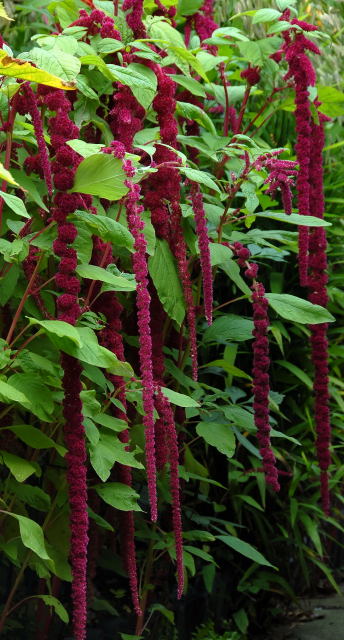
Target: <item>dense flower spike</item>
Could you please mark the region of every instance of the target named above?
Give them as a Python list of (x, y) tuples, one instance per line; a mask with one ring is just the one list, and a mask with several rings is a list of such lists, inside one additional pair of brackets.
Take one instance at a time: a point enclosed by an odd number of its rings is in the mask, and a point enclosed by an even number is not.
[(172, 504), (172, 517), (175, 540), (178, 586), (178, 590), (177, 594), (179, 599), (182, 597), (184, 588), (183, 542), (180, 495), (178, 464), (179, 459), (178, 442), (173, 413), (169, 401), (162, 393), (160, 388), (158, 388), (156, 398), (156, 406), (160, 416), (164, 422), (166, 427), (169, 450), (170, 476), (170, 481)]
[(209, 325), (212, 324), (213, 286), (213, 282), (210, 251), (209, 244), (209, 240), (205, 213), (203, 204), (203, 200), (199, 185), (196, 183), (192, 183), (190, 191), (193, 210), (195, 215), (196, 229), (199, 244), (203, 283), (204, 302), (205, 316)]
[(138, 184), (134, 184), (130, 179), (135, 172), (129, 160), (127, 161), (126, 170), (128, 177), (126, 184), (129, 190), (126, 200), (126, 206), (128, 226), (134, 238), (133, 268), (137, 285), (137, 313), (138, 317), (140, 365), (143, 388), (143, 405), (145, 413), (143, 420), (145, 428), (146, 457), (148, 488), (150, 500), (151, 517), (152, 521), (157, 521), (156, 465), (155, 454), (154, 407), (154, 391), (152, 357), (152, 343), (150, 325), (150, 297), (148, 289), (148, 270), (146, 257), (147, 243), (143, 233), (144, 225), (141, 215), (143, 208), (139, 203), (140, 197), (140, 188)]
[[(298, 210), (301, 215), (310, 215), (310, 206), (309, 169), (311, 150), (311, 124), (312, 118), (311, 114), (308, 87), (315, 85), (315, 74), (314, 69), (305, 51), (309, 50), (314, 53), (320, 54), (318, 47), (300, 32), (284, 32), (284, 41), (283, 50), (289, 69), (285, 77), (286, 80), (293, 78), (295, 87), (295, 102), (296, 106), (295, 113), (297, 140), (295, 148), (299, 166), (299, 170), (296, 183), (298, 196)], [(306, 287), (308, 270), (308, 250), (309, 236), (308, 227), (299, 226), (299, 264), (300, 284)]]
[(51, 197), (53, 188), (51, 170), (49, 156), (47, 146), (44, 138), (44, 134), (41, 115), (38, 108), (36, 97), (29, 83), (24, 83), (23, 88), (24, 93), (27, 100), (28, 110), (31, 116), (39, 151), (40, 163), (49, 194)]
[(126, 20), (128, 25), (132, 30), (134, 34), (135, 38), (146, 38), (146, 31), (144, 25), (142, 21), (143, 13), (143, 0), (124, 0), (123, 5), (123, 11), (132, 11), (126, 15)]
[(231, 247), (237, 256), (239, 266), (245, 269), (245, 276), (252, 281), (253, 319), (254, 323), (253, 362), (252, 374), (253, 378), (253, 398), (254, 420), (257, 430), (257, 436), (263, 461), (263, 465), (266, 481), (275, 491), (279, 491), (280, 487), (278, 480), (278, 471), (276, 467), (276, 459), (271, 447), (269, 413), (269, 395), (270, 387), (268, 370), (270, 365), (268, 333), (269, 324), (268, 309), (268, 301), (265, 296), (265, 290), (263, 284), (257, 282), (258, 264), (248, 262), (250, 251), (239, 242), (235, 242)]
[[(330, 501), (328, 483), (328, 468), (330, 464), (330, 444), (331, 434), (329, 400), (329, 378), (327, 324), (311, 325), (311, 335), (312, 357), (315, 373), (314, 387), (315, 401), (315, 419), (317, 438), (316, 444), (319, 464), (321, 472), (321, 494), (323, 510), (328, 515), (330, 511)], [(309, 273), (308, 278), (309, 300), (313, 303), (326, 307), (328, 301), (327, 286), (326, 232), (323, 227), (317, 227), (312, 229), (309, 240)], [(324, 133), (323, 122), (326, 118), (319, 113), (319, 124), (312, 123), (312, 149), (310, 167), (310, 203), (312, 214), (323, 219), (324, 207), (322, 153), (324, 145)]]
[[(152, 223), (156, 225), (157, 233), (168, 240), (177, 262), (185, 299), (190, 340), (193, 376), (196, 381), (198, 375), (197, 352), (196, 323), (196, 315), (193, 297), (191, 279), (188, 271), (186, 247), (182, 229), (182, 218), (180, 206), (180, 174), (177, 168), (168, 166), (160, 168), (152, 181), (147, 181), (151, 190), (146, 192), (145, 203), (152, 211)], [(158, 80), (158, 93), (153, 102), (153, 107), (156, 112), (160, 130), (160, 137), (162, 142), (177, 149), (178, 145), (177, 140), (178, 129), (175, 118), (176, 103), (175, 98), (175, 84), (172, 79), (160, 66), (154, 65)], [(179, 162), (178, 158), (174, 152), (159, 144), (154, 159), (159, 164), (168, 163), (174, 163), (178, 166)], [(168, 202), (171, 206), (171, 212), (167, 206)], [(157, 185), (157, 180), (160, 180), (160, 185)]]
[(254, 164), (255, 168), (259, 170), (263, 167), (268, 170), (269, 174), (264, 183), (269, 185), (267, 192), (273, 196), (274, 196), (278, 188), (281, 192), (283, 205), (285, 213), (289, 216), (292, 212), (292, 195), (291, 188), (294, 184), (294, 176), (299, 174), (296, 168), (297, 162), (281, 160), (276, 157), (284, 150), (279, 150), (276, 152), (268, 153), (258, 157)]
[[(70, 555), (73, 579), (72, 586), (73, 614), (73, 626), (75, 640), (84, 640), (86, 635), (87, 583), (86, 569), (87, 565), (88, 523), (87, 503), (86, 452), (81, 399), (80, 395), (82, 388), (80, 380), (82, 369), (78, 359), (63, 353), (61, 363), (64, 371), (63, 382), (64, 397), (63, 412), (65, 420), (64, 435), (68, 452), (66, 456), (71, 528), (71, 546)], [(79, 195), (62, 193), (72, 186), (74, 173), (77, 163), (74, 156), (70, 156), (70, 167), (64, 167), (61, 172), (61, 166), (57, 159), (52, 168), (55, 185), (60, 191), (54, 197), (53, 219), (57, 222), (58, 234), (53, 246), (55, 253), (60, 259), (55, 281), (62, 294), (57, 298), (58, 319), (75, 325), (81, 311), (78, 302), (80, 283), (75, 274), (77, 263), (77, 253), (71, 246), (77, 235), (77, 228), (67, 221), (67, 215), (83, 205), (83, 200)], [(52, 145), (57, 155), (63, 153), (64, 149), (69, 149), (65, 143), (70, 139), (78, 137), (79, 131), (68, 115), (71, 105), (67, 111), (60, 109), (61, 95), (57, 90), (46, 94), (43, 90), (42, 101), (44, 105), (47, 96), (50, 107), (56, 107), (56, 116), (49, 119), (49, 129)], [(56, 92), (56, 105), (53, 99)]]
[[(104, 315), (106, 319), (106, 327), (100, 331), (100, 341), (102, 345), (114, 353), (120, 361), (125, 361), (121, 316), (122, 306), (118, 301), (114, 292), (105, 292), (100, 295), (100, 284), (97, 291), (94, 291), (95, 301), (92, 307), (95, 311)], [(132, 511), (120, 511), (120, 530), (122, 551), (124, 562), (128, 575), (134, 609), (137, 615), (142, 614), (139, 602), (135, 544), (135, 532), (134, 515)], [(92, 262), (98, 266), (105, 267), (113, 262), (111, 245), (105, 243), (99, 238), (94, 237), (93, 242), (93, 251)], [(113, 406), (112, 411), (115, 417), (126, 422), (127, 418), (126, 411), (127, 407), (124, 378), (108, 373), (107, 376), (117, 391), (117, 397), (123, 406), (124, 411), (117, 407)], [(117, 471), (119, 481), (128, 486), (132, 486), (132, 475), (130, 467), (118, 464)], [(129, 430), (125, 429), (119, 433), (120, 440), (124, 443), (129, 443)], [(117, 154), (121, 152), (119, 144), (113, 143), (111, 149), (117, 149)]]

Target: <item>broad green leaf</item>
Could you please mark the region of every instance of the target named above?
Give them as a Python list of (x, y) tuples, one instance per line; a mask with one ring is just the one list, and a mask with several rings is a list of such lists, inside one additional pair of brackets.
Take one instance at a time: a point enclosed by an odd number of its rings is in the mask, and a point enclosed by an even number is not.
[(185, 45), (182, 34), (174, 28), (167, 22), (162, 18), (158, 19), (152, 20), (148, 27), (151, 37), (159, 41), (159, 44), (164, 43), (179, 48), (185, 48)]
[(205, 129), (211, 133), (211, 134), (216, 135), (216, 130), (214, 125), (210, 117), (201, 108), (196, 105), (184, 102), (179, 102), (178, 100), (176, 107), (176, 111), (179, 115), (184, 117), (184, 118), (193, 120), (199, 124)]
[(218, 359), (201, 366), (206, 367), (219, 367), (225, 370), (229, 375), (250, 380), (253, 379), (246, 372), (233, 365), (229, 364), (226, 360), (222, 359)]
[(0, 400), (5, 403), (9, 404), (13, 402), (17, 402), (21, 404), (30, 406), (30, 401), (25, 394), (18, 390), (10, 384), (0, 379)]
[(15, 180), (12, 175), (4, 166), (0, 161), (0, 179), (3, 180), (4, 180), (13, 185), (18, 186), (18, 184)]
[(69, 617), (67, 611), (60, 601), (55, 597), (51, 595), (36, 595), (32, 597), (41, 599), (47, 606), (54, 608), (55, 612), (60, 619), (65, 623), (69, 623)]
[(233, 254), (231, 250), (226, 246), (221, 244), (215, 243), (210, 243), (209, 249), (210, 247), (211, 265), (216, 266), (227, 261), (232, 258)]
[(172, 80), (186, 89), (191, 93), (196, 96), (205, 97), (206, 93), (204, 88), (201, 83), (193, 78), (182, 75), (175, 74), (171, 74)]
[(162, 392), (168, 399), (171, 403), (181, 407), (199, 407), (200, 405), (198, 401), (184, 394), (179, 393), (165, 387), (161, 387)]
[(150, 257), (148, 262), (149, 272), (159, 296), (159, 298), (167, 314), (180, 325), (184, 319), (185, 311), (185, 302), (176, 264), (173, 256), (166, 240), (157, 239), (155, 251), (154, 255)]
[(234, 497), (239, 498), (244, 502), (245, 502), (256, 509), (260, 511), (264, 512), (264, 510), (263, 508), (252, 496), (243, 494), (238, 494), (238, 495)]
[(125, 85), (129, 86), (133, 94), (140, 104), (146, 109), (148, 108), (154, 99), (157, 87), (157, 78), (154, 71), (143, 65), (136, 63), (132, 63), (125, 67), (117, 65), (109, 64), (106, 66), (113, 76), (113, 79)]
[(260, 565), (273, 567), (270, 562), (268, 562), (264, 556), (248, 543), (234, 536), (230, 535), (220, 535), (216, 537), (232, 549), (237, 552)]
[(99, 153), (104, 146), (103, 144), (88, 143), (82, 140), (77, 139), (73, 139), (66, 142), (67, 145), (69, 146), (80, 155), (85, 158), (95, 154)]
[(186, 16), (193, 15), (200, 9), (204, 2), (204, 0), (179, 0), (178, 5), (178, 14)]
[(312, 303), (307, 300), (288, 294), (279, 294), (269, 293), (265, 295), (271, 307), (282, 317), (294, 322), (298, 322), (304, 324), (318, 324), (332, 322), (336, 320), (329, 311), (323, 307)]
[(254, 326), (252, 320), (232, 314), (226, 314), (215, 319), (212, 325), (205, 330), (203, 338), (205, 342), (215, 342), (223, 344), (230, 342), (240, 342), (252, 339), (253, 335), (252, 333)]
[(81, 64), (78, 58), (57, 48), (47, 51), (39, 47), (35, 47), (27, 53), (21, 54), (21, 58), (34, 63), (40, 68), (52, 75), (62, 79), (62, 81), (69, 83), (74, 82), (80, 70)]
[(110, 476), (111, 470), (115, 462), (128, 466), (142, 469), (143, 465), (135, 459), (134, 454), (130, 451), (126, 451), (126, 444), (122, 442), (111, 433), (101, 433), (100, 439), (96, 445), (90, 444), (90, 459), (92, 466), (102, 481), (106, 482)]
[(30, 324), (36, 324), (42, 327), (47, 334), (61, 338), (73, 343), (80, 347), (82, 344), (80, 335), (78, 332), (77, 328), (73, 326), (66, 322), (58, 320), (43, 320), (41, 321), (34, 318), (29, 317)]
[(8, 452), (4, 451), (0, 451), (0, 459), (2, 459), (3, 464), (7, 467), (18, 482), (23, 482), (31, 475), (37, 472), (37, 466), (31, 463), (26, 460)]
[(83, 220), (91, 230), (94, 235), (98, 235), (103, 241), (110, 242), (115, 246), (119, 246), (127, 248), (129, 251), (133, 251), (134, 240), (132, 235), (124, 225), (106, 216), (100, 215), (96, 215), (83, 211), (77, 211), (74, 218)]
[(294, 213), (289, 215), (282, 213), (270, 211), (266, 211), (263, 213), (255, 213), (255, 217), (266, 218), (272, 219), (283, 222), (292, 224), (313, 227), (325, 227), (330, 226), (332, 224), (320, 218), (313, 216), (305, 216)]
[(209, 189), (214, 190), (219, 193), (221, 193), (220, 189), (216, 183), (209, 174), (204, 171), (197, 170), (185, 167), (179, 167), (179, 171), (185, 175), (188, 179), (198, 183), (200, 183), (208, 187)]
[(110, 284), (112, 290), (119, 291), (135, 291), (136, 287), (135, 281), (122, 277), (114, 275), (109, 271), (103, 268), (97, 266), (86, 264), (77, 265), (76, 272), (78, 275), (84, 278), (106, 283)]
[(267, 9), (260, 9), (256, 11), (253, 17), (252, 22), (254, 24), (274, 21), (279, 19), (280, 18), (282, 14), (278, 11), (274, 9), (270, 9), (266, 8)]
[(25, 395), (29, 400), (26, 407), (34, 414), (42, 420), (47, 422), (51, 421), (53, 412), (55, 407), (51, 390), (44, 383), (42, 379), (38, 375), (33, 376), (31, 371), (30, 373), (17, 373), (8, 377), (8, 382), (19, 392)]
[[(62, 446), (58, 444), (51, 438), (39, 429), (30, 425), (14, 425), (7, 427), (2, 427), (1, 431), (4, 429), (9, 430), (27, 445), (35, 449), (45, 449), (54, 448), (62, 456), (66, 455), (67, 450)], [(42, 400), (44, 402), (44, 396)]]
[(222, 409), (226, 417), (237, 426), (249, 431), (255, 430), (254, 419), (253, 414), (243, 407), (236, 405), (232, 405), (230, 406), (226, 406)]
[(233, 457), (235, 450), (235, 436), (229, 424), (225, 424), (214, 422), (201, 422), (197, 424), (196, 429), (197, 434), (203, 438), (208, 444), (215, 447), (219, 451), (224, 454), (229, 458)]
[(46, 560), (50, 559), (47, 553), (45, 546), (43, 530), (36, 522), (25, 516), (24, 516), (6, 511), (1, 512), (12, 517), (18, 521), (19, 525), (20, 534), (22, 541), (25, 546), (33, 551), (41, 558)]
[(5, 201), (7, 205), (12, 211), (23, 218), (29, 218), (31, 217), (28, 213), (25, 205), (21, 198), (19, 198), (11, 193), (6, 193), (6, 191), (0, 191), (0, 197)]
[(289, 371), (300, 380), (311, 390), (313, 387), (313, 383), (309, 376), (301, 369), (297, 366), (287, 361), (282, 360), (278, 360), (274, 363), (278, 364), (283, 367)]
[(9, 491), (14, 493), (21, 501), (36, 509), (40, 511), (46, 512), (50, 509), (51, 501), (50, 496), (38, 486), (33, 486), (27, 483), (22, 483), (10, 478), (7, 483), (7, 487)]
[(218, 265), (228, 276), (244, 294), (250, 296), (252, 292), (242, 277), (240, 273), (240, 268), (235, 260), (230, 259)]
[(100, 497), (108, 504), (119, 510), (126, 511), (141, 511), (141, 509), (137, 502), (139, 495), (133, 488), (124, 484), (117, 482), (112, 482), (104, 484), (98, 485), (93, 487)]
[(128, 192), (128, 188), (124, 184), (126, 177), (122, 167), (122, 161), (109, 154), (98, 153), (90, 156), (84, 159), (79, 165), (76, 171), (72, 192), (84, 193), (112, 200), (117, 200), (123, 197)]
[(71, 90), (75, 88), (71, 83), (65, 82), (54, 74), (48, 72), (20, 59), (13, 58), (8, 55), (6, 51), (0, 49), (0, 75), (8, 76), (45, 85), (64, 90)]

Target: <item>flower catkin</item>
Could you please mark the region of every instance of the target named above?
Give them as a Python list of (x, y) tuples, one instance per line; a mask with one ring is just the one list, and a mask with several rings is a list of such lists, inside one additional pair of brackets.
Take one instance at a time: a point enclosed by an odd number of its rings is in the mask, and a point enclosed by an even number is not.
[[(71, 542), (70, 555), (72, 570), (73, 627), (75, 640), (82, 640), (86, 637), (87, 607), (87, 555), (88, 533), (86, 449), (85, 444), (81, 396), (81, 379), (82, 367), (75, 357), (62, 353), (61, 362), (64, 373), (63, 378), (64, 399), (63, 404), (63, 413), (65, 421), (64, 436), (67, 449), (66, 459), (67, 463), (67, 475), (70, 509)], [(67, 215), (83, 205), (85, 199), (90, 205), (90, 199), (85, 195), (83, 200), (78, 194), (67, 194), (66, 191), (72, 186), (75, 169), (78, 163), (77, 156), (66, 144), (68, 140), (78, 137), (80, 131), (68, 116), (71, 104), (62, 91), (40, 88), (39, 92), (43, 104), (57, 113), (49, 119), (49, 128), (51, 143), (56, 155), (56, 160), (52, 168), (57, 191), (53, 203), (53, 218), (57, 224), (57, 238), (53, 244), (54, 254), (60, 258), (55, 280), (58, 287), (62, 292), (57, 299), (58, 319), (75, 325), (80, 313), (78, 298), (80, 283), (75, 274), (77, 263), (77, 254), (75, 249), (70, 246), (77, 236), (77, 228), (71, 223), (67, 222)], [(69, 159), (67, 163), (62, 163), (62, 158)]]
[(156, 397), (156, 406), (160, 416), (164, 422), (166, 428), (169, 451), (170, 477), (170, 484), (172, 504), (172, 518), (175, 541), (176, 556), (177, 576), (178, 587), (177, 592), (178, 599), (182, 598), (184, 587), (183, 541), (180, 495), (178, 464), (179, 458), (178, 445), (178, 441), (173, 413), (169, 402), (158, 387)]
[(126, 15), (126, 20), (128, 25), (132, 30), (135, 38), (146, 38), (146, 31), (144, 25), (142, 21), (143, 15), (143, 0), (124, 0), (123, 7), (123, 11), (132, 11)]
[(52, 178), (49, 156), (47, 146), (45, 141), (42, 120), (42, 118), (39, 110), (37, 104), (36, 96), (29, 83), (24, 83), (23, 90), (27, 101), (28, 111), (30, 113), (32, 121), (37, 142), (40, 160), (40, 163), (49, 194), (51, 197), (53, 191)]
[[(330, 511), (330, 500), (328, 482), (328, 468), (330, 464), (330, 444), (331, 434), (329, 400), (329, 370), (328, 357), (327, 323), (311, 325), (311, 338), (312, 358), (315, 374), (314, 386), (315, 402), (315, 419), (317, 439), (316, 443), (318, 460), (321, 472), (321, 495), (323, 510), (328, 515)], [(309, 240), (309, 268), (308, 281), (309, 293), (308, 297), (311, 302), (326, 307), (328, 301), (327, 286), (326, 230), (322, 227), (316, 227), (311, 230)], [(322, 154), (324, 143), (324, 129), (323, 122), (326, 118), (319, 113), (319, 124), (312, 123), (312, 147), (310, 167), (310, 203), (312, 215), (323, 219), (324, 207), (323, 176)]]
[(268, 332), (269, 325), (268, 308), (268, 301), (265, 296), (265, 290), (263, 284), (257, 281), (258, 264), (247, 262), (250, 256), (250, 251), (239, 242), (235, 242), (232, 248), (238, 257), (238, 265), (245, 268), (245, 276), (253, 281), (251, 286), (253, 306), (254, 337), (253, 346), (253, 366), (252, 370), (253, 384), (253, 398), (254, 420), (257, 430), (257, 437), (262, 458), (266, 482), (277, 492), (280, 488), (278, 480), (278, 471), (276, 467), (276, 459), (271, 447), (269, 413), (269, 393), (270, 389), (269, 376), (269, 365), (270, 367)]
[(203, 280), (204, 305), (205, 315), (208, 325), (212, 324), (213, 289), (213, 283), (210, 252), (208, 232), (202, 194), (198, 183), (193, 182), (190, 189), (192, 205), (195, 217), (196, 229), (199, 244), (201, 265)]
[[(312, 119), (310, 107), (308, 87), (315, 85), (315, 74), (313, 66), (305, 52), (308, 50), (314, 53), (320, 54), (318, 47), (301, 33), (291, 30), (284, 33), (284, 40), (283, 51), (289, 67), (285, 80), (293, 78), (295, 89), (295, 115), (297, 138), (295, 148), (297, 160), (299, 164), (299, 170), (296, 183), (298, 198), (298, 210), (300, 215), (310, 215), (309, 169), (311, 150), (311, 123)], [(307, 286), (309, 232), (308, 227), (299, 226), (299, 267), (300, 285)]]
[(139, 336), (139, 345), (140, 365), (143, 389), (143, 405), (145, 414), (143, 420), (145, 428), (145, 445), (148, 487), (150, 502), (151, 518), (153, 522), (157, 520), (156, 462), (155, 457), (154, 403), (154, 392), (152, 358), (152, 342), (150, 326), (150, 297), (148, 289), (148, 271), (146, 255), (147, 243), (143, 232), (144, 224), (141, 215), (144, 207), (139, 204), (140, 196), (140, 186), (130, 181), (135, 172), (129, 160), (124, 165), (128, 178), (125, 183), (129, 190), (126, 200), (126, 207), (128, 226), (134, 238), (133, 268), (137, 285), (137, 309)]
[[(99, 295), (100, 287), (99, 283), (99, 289), (95, 294), (95, 301), (92, 306), (95, 311), (104, 315), (106, 319), (106, 327), (99, 332), (99, 339), (101, 344), (116, 355), (119, 360), (125, 361), (121, 316), (122, 308), (114, 292), (105, 292)], [(136, 558), (135, 547), (135, 532), (134, 515), (132, 511), (119, 511), (120, 523), (120, 533), (122, 553), (125, 567), (127, 571), (134, 609), (137, 615), (142, 614), (139, 602)], [(93, 248), (92, 263), (104, 268), (113, 262), (111, 246), (96, 236), (93, 240)], [(119, 408), (112, 405), (113, 415), (119, 419), (127, 422), (126, 410), (127, 406), (124, 379), (108, 372), (107, 376), (117, 392), (117, 398), (121, 403), (124, 409), (123, 411)], [(132, 487), (132, 477), (131, 468), (121, 464), (117, 464), (117, 473), (119, 481), (128, 486)], [(129, 430), (125, 429), (119, 433), (119, 439), (127, 445), (129, 441)]]

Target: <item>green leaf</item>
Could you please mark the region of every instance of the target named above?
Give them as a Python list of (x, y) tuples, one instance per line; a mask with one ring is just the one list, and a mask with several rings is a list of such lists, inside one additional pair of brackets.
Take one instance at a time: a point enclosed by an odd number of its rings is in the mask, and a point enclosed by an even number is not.
[(122, 161), (109, 154), (98, 153), (90, 156), (84, 159), (79, 165), (76, 171), (72, 192), (84, 193), (112, 200), (118, 200), (127, 194), (128, 190), (124, 183), (126, 176), (122, 167)]
[(116, 80), (130, 88), (133, 94), (140, 104), (147, 110), (154, 99), (157, 87), (157, 78), (154, 71), (141, 64), (135, 63), (130, 63), (126, 68), (118, 65), (108, 64), (107, 67), (111, 72), (114, 80)]
[(229, 375), (247, 379), (252, 380), (251, 376), (250, 376), (245, 372), (237, 367), (228, 363), (225, 359), (218, 359), (201, 366), (206, 367), (219, 367), (225, 370)]
[(4, 166), (0, 161), (0, 179), (3, 180), (4, 180), (11, 184), (15, 186), (18, 186), (18, 184), (15, 180), (12, 175)]
[(143, 465), (135, 459), (134, 455), (131, 451), (126, 451), (126, 444), (119, 441), (119, 439), (115, 437), (113, 433), (101, 433), (100, 439), (96, 445), (90, 444), (90, 459), (92, 466), (102, 481), (106, 482), (110, 475), (114, 463), (117, 462), (124, 465), (141, 469)]
[(320, 218), (313, 216), (305, 216), (294, 213), (289, 215), (282, 213), (270, 211), (266, 211), (263, 213), (255, 213), (255, 217), (266, 218), (273, 219), (279, 221), (296, 225), (299, 225), (311, 227), (325, 227), (330, 226), (332, 224)]
[(83, 211), (77, 211), (73, 217), (76, 219), (80, 219), (86, 223), (94, 235), (98, 235), (104, 242), (110, 242), (115, 246), (121, 246), (126, 248), (130, 251), (133, 251), (134, 240), (132, 235), (124, 225), (106, 216), (100, 215), (96, 215)]
[(178, 5), (178, 13), (185, 16), (194, 15), (201, 7), (204, 1), (205, 0), (179, 0)]
[(52, 393), (49, 388), (45, 385), (43, 381), (37, 374), (33, 376), (31, 371), (30, 373), (17, 373), (11, 376), (8, 380), (9, 383), (21, 393), (30, 399), (26, 407), (39, 418), (44, 421), (48, 422), (52, 420), (52, 414), (55, 407)]
[(30, 402), (26, 395), (20, 391), (19, 391), (13, 386), (2, 380), (0, 380), (0, 400), (5, 403), (9, 404), (13, 402), (17, 402), (24, 405), (30, 405)]
[(39, 47), (35, 47), (28, 52), (20, 55), (20, 59), (28, 60), (36, 64), (40, 68), (51, 74), (60, 78), (65, 82), (69, 83), (74, 81), (80, 70), (81, 64), (78, 58), (63, 51), (57, 47), (48, 51)]
[(311, 390), (313, 389), (313, 383), (309, 376), (301, 369), (295, 365), (289, 362), (282, 360), (280, 360), (274, 361), (289, 371), (299, 379)]
[(182, 289), (175, 260), (166, 240), (157, 239), (155, 251), (154, 255), (149, 258), (148, 262), (149, 272), (159, 296), (159, 298), (166, 313), (180, 325), (185, 317), (185, 303)]
[(101, 485), (97, 485), (93, 487), (100, 497), (108, 504), (119, 510), (126, 511), (142, 511), (137, 502), (139, 495), (133, 488), (124, 484), (117, 482), (111, 482)]
[(186, 102), (182, 102), (178, 101), (176, 107), (176, 112), (185, 118), (194, 120), (196, 122), (212, 134), (216, 136), (216, 130), (214, 125), (210, 117), (206, 114), (204, 110), (197, 106)]
[(215, 319), (212, 325), (205, 330), (203, 338), (205, 342), (215, 342), (223, 344), (230, 342), (240, 342), (252, 339), (253, 337), (252, 333), (254, 326), (252, 320), (232, 314), (226, 314)]
[(69, 623), (69, 617), (67, 612), (65, 608), (62, 604), (56, 597), (49, 595), (36, 595), (32, 597), (41, 599), (47, 606), (54, 608), (55, 612), (61, 620), (65, 623)]
[(76, 273), (80, 276), (84, 278), (106, 283), (110, 284), (112, 290), (119, 291), (136, 291), (136, 284), (134, 280), (129, 280), (126, 278), (118, 276), (113, 274), (109, 271), (103, 268), (96, 266), (88, 264), (79, 264), (76, 269)]
[(73, 326), (66, 322), (58, 320), (47, 320), (41, 321), (31, 317), (29, 317), (30, 324), (37, 324), (42, 327), (47, 335), (51, 336), (55, 336), (66, 340), (80, 347), (82, 344), (80, 335), (77, 328)]
[(5, 50), (0, 50), (0, 75), (8, 76), (49, 86), (60, 89), (69, 90), (73, 89), (75, 87), (56, 76), (27, 62), (23, 62), (23, 60), (10, 57)]
[(197, 434), (203, 438), (208, 444), (215, 447), (219, 451), (224, 454), (229, 458), (233, 457), (235, 450), (235, 437), (230, 425), (216, 422), (201, 422), (197, 424), (196, 429)]
[(260, 565), (273, 567), (270, 562), (268, 562), (264, 556), (248, 543), (234, 536), (228, 535), (220, 535), (216, 537), (232, 549), (237, 552)]
[(66, 142), (66, 144), (79, 154), (85, 158), (98, 153), (104, 148), (104, 144), (89, 143), (82, 140), (77, 139), (73, 139)]
[[(30, 425), (14, 425), (7, 427), (2, 427), (1, 430), (5, 429), (10, 431), (26, 444), (31, 447), (37, 449), (45, 449), (54, 448), (63, 458), (67, 451), (64, 447), (58, 444), (51, 438), (44, 433), (39, 429)], [(44, 401), (44, 397), (43, 395), (42, 401)]]
[(174, 624), (174, 612), (168, 609), (163, 605), (158, 603), (156, 603), (150, 607), (150, 612), (158, 611), (172, 624)]
[(173, 404), (180, 407), (199, 407), (200, 405), (198, 401), (184, 394), (179, 393), (165, 387), (161, 387), (162, 394)]
[(254, 24), (274, 21), (278, 20), (281, 16), (282, 14), (278, 11), (274, 9), (270, 9), (266, 8), (267, 9), (261, 9), (256, 11), (253, 17), (252, 22)]
[(6, 511), (1, 512), (14, 518), (18, 521), (19, 525), (20, 534), (22, 541), (25, 546), (33, 551), (41, 558), (46, 560), (50, 559), (47, 553), (45, 546), (43, 530), (36, 522), (25, 516), (24, 516)]
[(23, 502), (33, 508), (41, 511), (46, 512), (49, 510), (51, 504), (51, 500), (49, 495), (39, 487), (30, 485), (26, 483), (21, 483), (11, 478), (7, 483), (7, 487), (9, 491), (13, 493)]
[(197, 170), (185, 167), (179, 167), (179, 171), (185, 175), (188, 179), (193, 181), (204, 185), (210, 189), (215, 191), (221, 193), (219, 188), (215, 181), (211, 178), (209, 174), (204, 171)]
[(250, 296), (252, 292), (240, 274), (240, 268), (235, 260), (230, 259), (218, 265), (228, 276), (244, 294)]
[(186, 89), (194, 95), (201, 97), (205, 97), (206, 93), (204, 88), (201, 83), (193, 78), (182, 75), (174, 74), (169, 75), (173, 81)]
[(2, 459), (3, 464), (7, 467), (18, 482), (23, 482), (31, 475), (37, 472), (37, 466), (31, 463), (26, 460), (8, 452), (4, 451), (0, 451), (0, 456)]
[(265, 295), (271, 307), (282, 317), (294, 322), (298, 322), (304, 324), (318, 324), (332, 322), (336, 320), (328, 310), (318, 305), (313, 304), (307, 300), (288, 294), (279, 294), (269, 293)]

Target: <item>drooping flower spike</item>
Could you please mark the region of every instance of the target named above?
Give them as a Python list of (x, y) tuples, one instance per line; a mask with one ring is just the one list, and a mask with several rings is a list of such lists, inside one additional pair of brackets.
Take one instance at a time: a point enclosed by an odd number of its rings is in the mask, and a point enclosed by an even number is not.
[[(68, 115), (72, 105), (61, 91), (39, 86), (38, 90), (42, 103), (51, 110), (56, 111), (56, 115), (50, 118), (48, 125), (52, 146), (56, 155), (56, 159), (52, 166), (56, 191), (53, 204), (53, 218), (57, 224), (58, 235), (53, 244), (54, 254), (60, 258), (55, 281), (61, 293), (57, 299), (58, 319), (70, 324), (75, 325), (81, 311), (78, 301), (80, 283), (75, 274), (77, 263), (77, 252), (70, 246), (77, 237), (77, 230), (74, 224), (67, 222), (67, 216), (83, 205), (84, 200), (91, 204), (90, 196), (81, 197), (77, 194), (67, 194), (66, 191), (72, 187), (76, 168), (79, 161), (78, 156), (65, 144), (68, 140), (78, 137), (79, 130)], [(75, 640), (84, 640), (86, 636), (87, 608), (87, 555), (88, 533), (86, 448), (83, 422), (81, 394), (82, 389), (81, 380), (82, 367), (77, 359), (63, 352), (61, 359), (61, 364), (64, 372), (62, 386), (64, 391), (63, 412), (65, 421), (64, 436), (67, 449), (67, 475), (70, 509), (71, 540), (70, 555), (72, 574), (73, 627)]]

